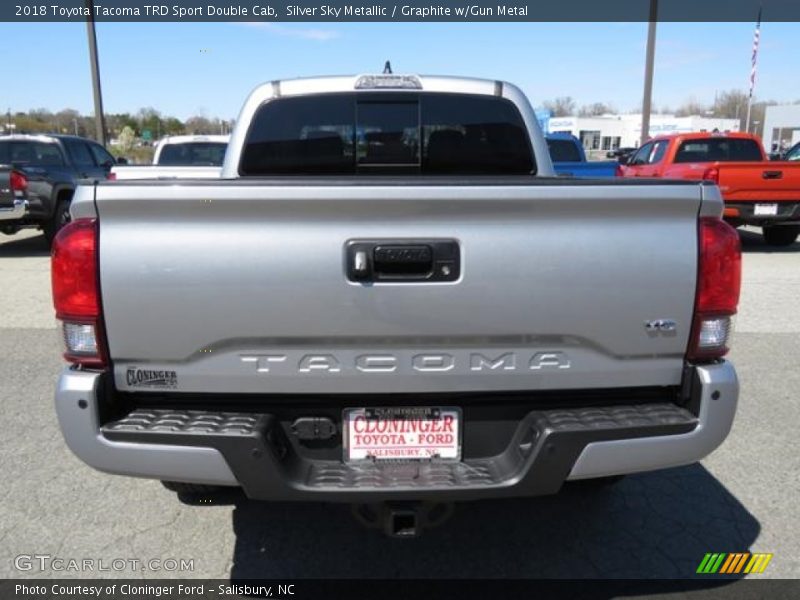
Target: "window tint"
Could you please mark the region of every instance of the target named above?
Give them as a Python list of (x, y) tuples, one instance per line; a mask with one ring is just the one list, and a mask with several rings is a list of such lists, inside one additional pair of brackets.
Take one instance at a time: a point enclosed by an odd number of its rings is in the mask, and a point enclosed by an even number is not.
[(158, 159), (158, 165), (175, 166), (219, 166), (223, 164), (227, 144), (222, 142), (190, 142), (186, 143), (174, 143), (164, 145)]
[(666, 152), (668, 146), (668, 142), (664, 141), (653, 144), (654, 148), (649, 157), (648, 163), (652, 164), (659, 163), (663, 158)]
[(357, 103), (357, 165), (362, 166), (410, 166), (419, 167), (420, 162), (419, 123), (419, 102), (373, 102), (363, 101)]
[(748, 139), (726, 138), (711, 138), (707, 139), (686, 141), (682, 143), (673, 162), (680, 163), (728, 161), (763, 161), (762, 155), (758, 145), (755, 141)]
[(274, 100), (263, 105), (255, 115), (247, 137), (240, 166), (241, 175), (291, 174), (351, 174), (355, 172), (355, 103), (352, 94), (311, 96)]
[(547, 139), (547, 143), (551, 160), (554, 162), (581, 162), (581, 157), (580, 152), (575, 143), (569, 140), (563, 139)]
[(112, 155), (104, 148), (98, 144), (91, 143), (89, 147), (95, 162), (99, 165), (114, 164), (116, 162)]
[(24, 164), (36, 166), (56, 166), (63, 165), (63, 158), (57, 145), (52, 143), (48, 143), (28, 141), (11, 141), (0, 143), (0, 163), (11, 163)]
[(421, 96), (421, 113), (424, 144), (422, 174), (478, 175), (518, 175), (535, 173), (536, 168), (526, 128), (521, 116), (513, 103), (505, 99), (492, 96), (432, 94)]
[(524, 122), (512, 103), (497, 97), (436, 94), (351, 94), (347, 93), (284, 98), (265, 103), (256, 113), (246, 139), (240, 169), (241, 175), (364, 174), (408, 173), (429, 174), (526, 174), (534, 172), (535, 167)]
[(83, 167), (92, 167), (96, 166), (86, 143), (76, 140), (67, 140), (64, 142), (66, 147), (72, 161), (76, 166)]
[(800, 144), (797, 144), (790, 149), (785, 155), (784, 160), (791, 161), (800, 161)]
[(633, 156), (630, 160), (628, 164), (632, 166), (646, 164), (653, 147), (653, 143), (647, 143), (640, 148)]

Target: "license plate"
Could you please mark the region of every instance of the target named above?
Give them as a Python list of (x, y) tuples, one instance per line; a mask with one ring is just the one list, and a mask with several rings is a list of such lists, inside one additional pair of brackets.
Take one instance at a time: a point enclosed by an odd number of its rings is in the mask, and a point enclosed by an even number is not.
[(754, 211), (754, 215), (769, 216), (776, 216), (778, 213), (778, 204), (755, 204)]
[(459, 408), (419, 407), (399, 407), (377, 408), (371, 407), (344, 410), (345, 427), (344, 460), (349, 461), (369, 459), (376, 460), (459, 460), (461, 455), (461, 414)]

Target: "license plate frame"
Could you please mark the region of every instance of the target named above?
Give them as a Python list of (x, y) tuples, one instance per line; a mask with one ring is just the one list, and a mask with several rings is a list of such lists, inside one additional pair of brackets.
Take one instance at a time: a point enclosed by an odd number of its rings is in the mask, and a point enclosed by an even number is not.
[(754, 216), (778, 216), (778, 203), (756, 203), (754, 207)]
[[(344, 409), (342, 415), (343, 449), (343, 462), (348, 463), (368, 461), (379, 463), (404, 462), (460, 462), (462, 454), (463, 418), (460, 407), (416, 406), (404, 407), (354, 407)], [(370, 438), (370, 443), (365, 443), (365, 436), (403, 436), (403, 443), (396, 437), (383, 443), (382, 439)], [(356, 430), (356, 420), (358, 416), (362, 416), (361, 431)], [(449, 435), (453, 438), (445, 443), (445, 438), (436, 439), (437, 435)], [(397, 426), (391, 425), (397, 421)]]

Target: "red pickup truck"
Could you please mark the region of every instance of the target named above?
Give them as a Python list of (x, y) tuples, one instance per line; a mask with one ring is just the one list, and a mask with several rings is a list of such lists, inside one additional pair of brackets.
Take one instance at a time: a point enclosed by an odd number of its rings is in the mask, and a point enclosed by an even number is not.
[(785, 246), (794, 243), (800, 233), (800, 163), (768, 161), (760, 140), (753, 135), (742, 133), (707, 133), (703, 132), (654, 137), (631, 156), (622, 170), (622, 177), (654, 177), (658, 178), (712, 180), (718, 184), (725, 202), (724, 218), (735, 227), (746, 224), (761, 226), (765, 241), (773, 246)]

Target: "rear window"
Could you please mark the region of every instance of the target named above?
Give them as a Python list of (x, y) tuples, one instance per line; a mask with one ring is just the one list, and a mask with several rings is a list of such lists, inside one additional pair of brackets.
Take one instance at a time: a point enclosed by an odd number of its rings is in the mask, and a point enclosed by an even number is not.
[(581, 154), (575, 143), (569, 140), (546, 139), (550, 156), (553, 162), (581, 162)]
[(372, 93), (366, 94), (345, 93), (283, 98), (265, 103), (256, 113), (247, 136), (240, 165), (240, 174), (245, 176), (288, 175), (422, 174), (429, 175), (510, 175), (536, 173), (526, 128), (519, 112), (511, 101), (491, 96), (413, 93), (391, 94)]
[(227, 144), (220, 142), (189, 142), (183, 143), (165, 144), (161, 150), (158, 160), (158, 165), (173, 166), (221, 166), (224, 160)]
[(674, 163), (709, 162), (720, 161), (724, 162), (739, 161), (762, 161), (763, 159), (759, 146), (755, 141), (748, 139), (724, 138), (710, 138), (708, 139), (687, 141), (682, 143), (675, 157)]
[(49, 143), (30, 141), (6, 141), (0, 143), (0, 163), (15, 164), (37, 166), (58, 166), (63, 165), (63, 158), (58, 146), (54, 143)]

